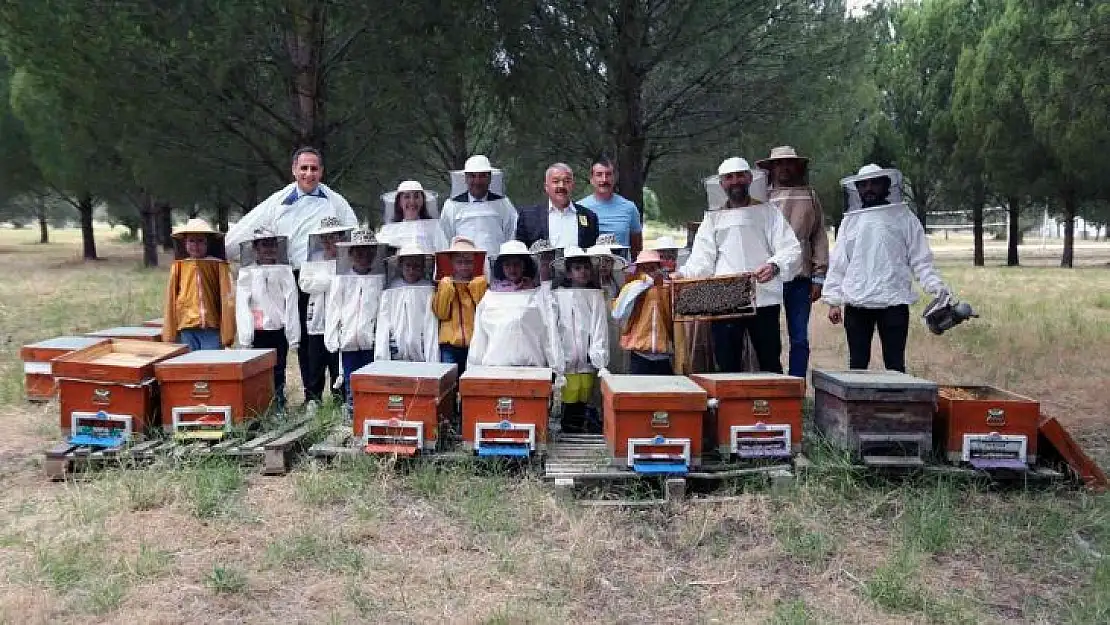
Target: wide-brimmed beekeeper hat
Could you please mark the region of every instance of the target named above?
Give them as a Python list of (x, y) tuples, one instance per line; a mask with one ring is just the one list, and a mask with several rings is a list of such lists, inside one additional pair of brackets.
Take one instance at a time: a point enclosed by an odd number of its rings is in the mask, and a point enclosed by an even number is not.
[(756, 162), (757, 166), (764, 169), (769, 169), (774, 166), (776, 162), (787, 161), (797, 161), (805, 165), (809, 162), (809, 158), (798, 155), (793, 147), (789, 146), (779, 146), (772, 148), (769, 156)]
[(860, 181), (886, 177), (890, 184), (886, 205), (900, 204), (903, 200), (902, 188), (903, 178), (899, 170), (892, 168), (884, 168), (874, 163), (865, 165), (858, 170), (856, 174), (842, 179), (841, 183), (845, 197), (846, 213), (863, 207), (857, 186)]
[(327, 216), (322, 218), (317, 228), (310, 233), (310, 235), (322, 235), (350, 231), (354, 230), (354, 227), (343, 224), (337, 217), (331, 216)]
[(395, 216), (398, 194), (406, 192), (419, 192), (423, 194), (424, 200), (424, 209), (428, 218), (435, 219), (439, 217), (438, 203), (439, 199), (435, 192), (424, 188), (420, 182), (415, 180), (407, 180), (400, 183), (396, 190), (385, 192), (380, 196), (383, 203), (383, 223), (392, 223), (396, 221)]
[(181, 227), (173, 232), (172, 238), (182, 238), (186, 235), (192, 234), (201, 235), (208, 235), (222, 237), (224, 233), (214, 230), (206, 220), (198, 218), (191, 218)]

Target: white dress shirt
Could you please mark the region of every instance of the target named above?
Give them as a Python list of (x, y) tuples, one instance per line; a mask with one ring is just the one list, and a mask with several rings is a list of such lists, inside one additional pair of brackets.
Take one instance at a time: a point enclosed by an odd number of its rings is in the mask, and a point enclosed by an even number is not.
[(572, 202), (564, 209), (559, 209), (549, 199), (548, 228), (548, 238), (552, 246), (557, 249), (579, 245), (578, 236), (578, 226), (577, 213)]

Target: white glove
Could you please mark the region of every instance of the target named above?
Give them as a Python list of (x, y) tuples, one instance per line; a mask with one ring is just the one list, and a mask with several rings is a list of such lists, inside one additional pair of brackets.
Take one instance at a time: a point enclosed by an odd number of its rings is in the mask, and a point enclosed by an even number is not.
[(599, 378), (602, 378), (610, 375), (610, 371), (608, 369), (603, 367), (604, 368), (599, 369), (598, 374)]
[(567, 380), (566, 376), (562, 374), (557, 374), (554, 384), (554, 389), (556, 394), (560, 394), (567, 385)]

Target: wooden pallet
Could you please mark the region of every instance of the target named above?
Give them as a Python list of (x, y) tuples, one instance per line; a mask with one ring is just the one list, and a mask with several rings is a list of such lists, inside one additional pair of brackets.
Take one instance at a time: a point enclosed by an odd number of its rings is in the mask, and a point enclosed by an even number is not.
[(809, 465), (804, 456), (798, 456), (793, 463), (742, 463), (725, 461), (709, 456), (703, 464), (683, 476), (646, 476), (624, 468), (612, 465), (604, 439), (601, 435), (563, 435), (559, 436), (550, 446), (545, 466), (544, 479), (553, 482), (558, 490), (572, 494), (577, 487), (644, 484), (650, 487), (661, 486), (662, 498), (646, 499), (615, 499), (581, 500), (583, 505), (638, 507), (664, 505), (686, 499), (687, 485), (716, 486), (728, 481), (763, 475), (770, 479), (773, 490), (778, 491), (793, 484), (796, 470), (802, 470)]
[[(337, 425), (319, 442), (311, 446), (308, 451), (309, 455), (322, 462), (333, 462), (365, 457), (370, 457), (362, 448), (360, 439), (354, 436), (350, 425)], [(445, 446), (446, 450), (433, 453), (419, 454), (413, 458), (423, 461), (442, 462), (454, 462), (470, 460), (474, 458), (474, 454), (457, 449), (457, 441), (449, 441)], [(398, 459), (405, 458), (398, 455)]]
[(75, 473), (115, 467), (134, 468), (148, 466), (160, 460), (178, 463), (213, 457), (220, 457), (251, 465), (261, 464), (264, 475), (282, 475), (287, 473), (296, 453), (302, 450), (315, 426), (310, 418), (304, 417), (283, 424), (268, 431), (250, 434), (244, 437), (231, 436), (219, 441), (193, 441), (181, 442), (168, 438), (156, 438), (139, 442), (134, 445), (103, 449), (61, 443), (45, 452), (44, 468), (47, 478), (57, 481)]

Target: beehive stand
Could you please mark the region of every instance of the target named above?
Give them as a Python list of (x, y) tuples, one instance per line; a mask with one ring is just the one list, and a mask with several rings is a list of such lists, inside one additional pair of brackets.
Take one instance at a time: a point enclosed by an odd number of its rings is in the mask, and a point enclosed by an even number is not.
[(288, 472), (297, 453), (305, 448), (317, 426), (311, 419), (304, 417), (278, 425), (264, 432), (228, 437), (219, 442), (203, 441), (178, 442), (170, 438), (160, 438), (103, 449), (87, 446), (62, 443), (45, 452), (44, 471), (49, 479), (57, 481), (76, 474), (85, 474), (109, 468), (142, 468), (161, 462), (170, 464), (194, 462), (208, 458), (220, 457), (247, 465), (262, 465), (262, 473), (266, 475), (282, 475)]

